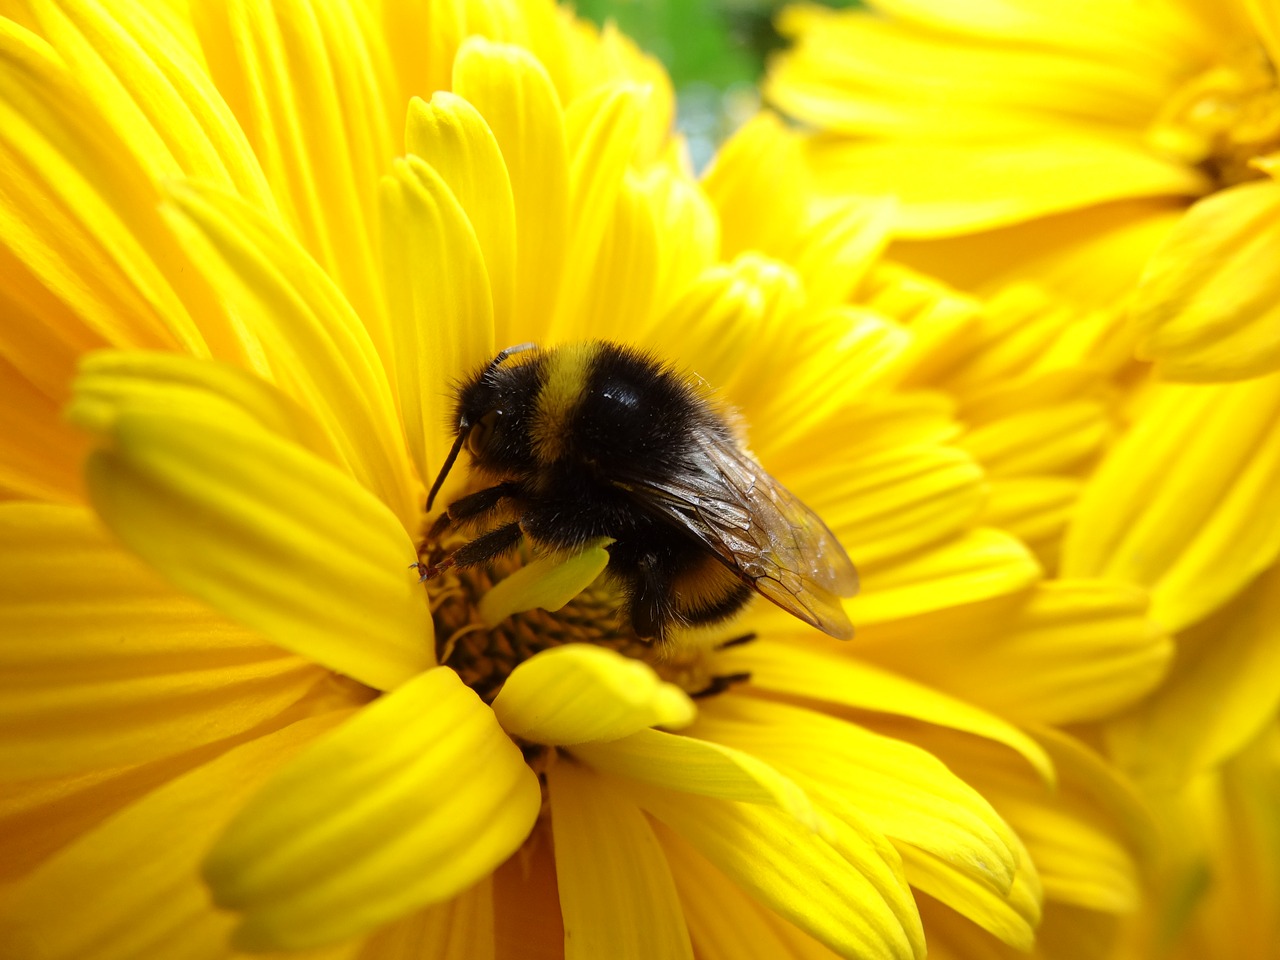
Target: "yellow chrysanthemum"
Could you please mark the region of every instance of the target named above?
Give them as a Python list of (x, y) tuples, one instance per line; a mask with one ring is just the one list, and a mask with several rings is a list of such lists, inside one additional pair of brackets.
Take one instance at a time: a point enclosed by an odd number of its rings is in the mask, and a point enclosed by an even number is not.
[(810, 151), (824, 190), (832, 193), (893, 194), (902, 200), (896, 227), (900, 256), (963, 285), (989, 290), (1012, 280), (1035, 279), (1090, 306), (1131, 299), (1138, 353), (1178, 380), (1241, 379), (1280, 368), (1280, 273), (1275, 269), (1280, 196), (1270, 155), (1280, 143), (1280, 89), (1276, 83), (1280, 14), (1269, 0), (1169, 0), (1140, 4), (1096, 2), (1048, 5), (1021, 0), (956, 4), (938, 0), (871, 0), (872, 11), (831, 12), (804, 5), (786, 10), (780, 25), (798, 44), (776, 67), (767, 90), (775, 104), (822, 129)]
[[(1040, 438), (1015, 413), (1070, 408), (1078, 373), (1068, 344), (1025, 381), (989, 373), (1024, 361), (1005, 335), (1024, 303), (983, 309), (876, 258), (885, 241), (885, 208), (851, 204), (807, 220), (785, 192), (760, 199), (761, 221), (744, 218), (734, 193), (766, 170), (727, 152), (702, 193), (663, 138), (671, 109), (664, 82), (616, 35), (595, 36), (543, 4), (199, 4), (158, 15), (137, 4), (49, 1), (0, 26), (6, 268), (3, 402), (15, 423), (3, 436), (3, 669), (0, 953), (37, 957), (230, 956), (237, 950), (307, 950), (326, 957), (483, 956), (657, 957), (922, 956), (925, 943), (1028, 949), (1044, 902), (1048, 924), (1108, 916), (1133, 906), (1135, 825), (1123, 787), (1060, 726), (1100, 719), (1145, 693), (1162, 675), (1169, 643), (1147, 618), (1145, 591), (1103, 580), (1051, 581), (1013, 527), (1049, 559), (1062, 511), (1045, 489), (1079, 482), (1105, 416), (1086, 402), (1065, 436)], [(863, 632), (844, 647), (770, 607), (666, 652), (628, 636), (598, 575), (605, 553), (453, 574), (427, 591), (410, 568), (423, 527), (423, 487), (445, 457), (449, 383), (508, 343), (609, 337), (651, 347), (717, 385), (750, 426), (754, 451), (852, 546), (865, 591), (848, 609)], [(1015, 492), (987, 503), (988, 475)]]

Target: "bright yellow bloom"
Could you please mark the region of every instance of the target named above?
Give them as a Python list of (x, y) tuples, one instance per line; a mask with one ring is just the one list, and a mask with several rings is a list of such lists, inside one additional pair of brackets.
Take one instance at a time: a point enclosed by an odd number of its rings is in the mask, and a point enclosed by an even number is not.
[[(1103, 718), (1149, 691), (1170, 653), (1141, 589), (1103, 580), (1050, 581), (1016, 529), (1048, 559), (1068, 499), (1104, 437), (1105, 409), (1078, 398), (1071, 339), (1024, 382), (989, 372), (1025, 363), (1005, 334), (1025, 301), (983, 308), (883, 262), (885, 208), (850, 204), (806, 220), (785, 194), (768, 198), (759, 243), (731, 188), (769, 171), (726, 154), (703, 193), (665, 139), (671, 104), (664, 82), (615, 34), (599, 38), (543, 3), (400, 6), (193, 3), (191, 20), (133, 3), (47, 2), (0, 26), (4, 230), (3, 402), (16, 424), (3, 435), (0, 576), (3, 657), (0, 954), (75, 959), (317, 949), (324, 958), (551, 956), (585, 957), (923, 956), (926, 940), (1028, 949), (1040, 916), (1110, 915), (1135, 903), (1134, 817), (1122, 789), (1089, 750), (1056, 728)], [(865, 589), (848, 607), (861, 636), (841, 646), (774, 608), (760, 609), (667, 652), (644, 646), (619, 626), (595, 548), (557, 567), (542, 559), (456, 574), (424, 588), (409, 567), (422, 536), (424, 485), (443, 462), (450, 382), (509, 343), (607, 337), (651, 347), (714, 383), (750, 426), (753, 451), (851, 545)], [(1069, 442), (1036, 436), (1015, 414), (1042, 409), (1069, 418)]]
[(809, 151), (823, 188), (828, 193), (891, 194), (900, 198), (897, 253), (919, 266), (966, 286), (991, 291), (1012, 280), (1034, 279), (1088, 306), (1131, 300), (1138, 353), (1175, 379), (1242, 379), (1280, 368), (1280, 279), (1275, 252), (1280, 187), (1271, 180), (1269, 155), (1280, 143), (1280, 90), (1275, 83), (1280, 17), (1270, 0), (1168, 0), (1139, 4), (1090, 2), (1048, 6), (1024, 0), (956, 4), (938, 0), (872, 0), (873, 11), (835, 13), (805, 6), (788, 9), (780, 23), (798, 44), (778, 65), (767, 88), (772, 101), (822, 130)]

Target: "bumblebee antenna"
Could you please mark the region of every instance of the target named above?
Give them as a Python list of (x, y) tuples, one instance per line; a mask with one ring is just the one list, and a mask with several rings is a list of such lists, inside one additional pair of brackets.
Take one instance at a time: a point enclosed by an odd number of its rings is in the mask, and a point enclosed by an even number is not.
[[(440, 471), (430, 489), (426, 503), (427, 512), (431, 510), (434, 500), (453, 466), (472, 426), (463, 416), (458, 423), (458, 434)], [(496, 355), (485, 368), (481, 378), (486, 377), (513, 355), (535, 348), (537, 344), (526, 342), (503, 350)]]

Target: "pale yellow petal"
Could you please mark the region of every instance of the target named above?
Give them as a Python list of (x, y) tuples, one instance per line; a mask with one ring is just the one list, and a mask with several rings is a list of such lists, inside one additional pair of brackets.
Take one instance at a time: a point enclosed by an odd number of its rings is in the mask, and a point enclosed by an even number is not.
[(1139, 357), (1156, 362), (1158, 371), (1168, 379), (1199, 381), (1237, 380), (1280, 370), (1280, 271), (1273, 256), (1280, 241), (1280, 184), (1270, 179), (1218, 192), (1194, 204), (1150, 262), (1138, 288), (1131, 314), (1139, 336)]
[(477, 107), (495, 136), (507, 169), (515, 207), (516, 253), (515, 301), (523, 316), (545, 320), (553, 316), (560, 291), (569, 231), (569, 156), (563, 111), (545, 68), (525, 50), (472, 37), (463, 42), (454, 65), (453, 91)]
[[(769, 807), (671, 793), (637, 785), (630, 794), (643, 807), (765, 905), (844, 957), (872, 956), (905, 960), (924, 956), (915, 907), (902, 882), (870, 843), (838, 851), (821, 837), (796, 824), (789, 816)], [(666, 846), (671, 843), (665, 832), (658, 833)]]
[(1108, 577), (1147, 586), (1152, 592), (1152, 617), (1171, 630), (1179, 630), (1221, 607), (1280, 555), (1280, 525), (1258, 521), (1280, 513), (1280, 374), (1235, 384), (1206, 386), (1157, 385), (1131, 428), (1113, 448), (1085, 487), (1063, 547), (1062, 574), (1071, 577)]
[[(804, 791), (793, 782), (753, 754), (756, 743), (742, 744), (742, 750), (718, 742), (646, 729), (622, 738), (604, 743), (577, 744), (569, 751), (570, 755), (603, 772), (673, 790), (730, 800), (773, 805), (787, 812), (811, 829), (819, 830), (819, 819)], [(706, 735), (718, 739), (718, 731), (713, 727)]]
[(1011, 748), (1022, 756), (1039, 775), (1052, 780), (1052, 765), (1042, 748), (1031, 738), (1007, 722), (968, 703), (833, 650), (829, 646), (797, 641), (786, 643), (757, 640), (751, 643), (731, 648), (719, 654), (716, 666), (730, 672), (750, 672), (753, 685), (769, 691), (918, 719), (938, 726), (964, 731)]
[[(0, 956), (19, 958), (40, 956), (41, 960), (130, 960), (141, 957), (223, 957), (235, 917), (214, 909), (199, 872), (199, 864), (217, 833), (255, 790), (301, 749), (332, 728), (345, 715), (336, 713), (304, 720), (239, 747), (159, 787), (56, 854), (10, 889), (0, 903)], [(74, 922), (68, 922), (68, 904), (74, 904)], [(191, 953), (194, 944), (209, 952)]]
[(415, 156), (395, 161), (392, 175), (381, 184), (384, 226), (384, 278), (391, 307), (390, 336), (396, 384), (410, 454), (424, 483), (430, 483), (442, 466), (454, 438), (450, 430), (456, 415), (449, 386), (477, 369), (495, 355), (492, 299), (486, 267), (473, 227), (448, 186), (432, 168)]
[(618, 739), (654, 725), (677, 727), (688, 724), (697, 713), (694, 704), (680, 688), (664, 681), (646, 664), (593, 644), (575, 643), (547, 649), (522, 662), (512, 671), (492, 706), (502, 726), (513, 735), (538, 743), (571, 744)]
[(908, 238), (936, 237), (1003, 226), (1121, 199), (1170, 196), (1199, 196), (1210, 187), (1204, 176), (1183, 164), (1167, 162), (1121, 141), (1044, 135), (1001, 144), (997, 152), (989, 144), (902, 140), (851, 145), (817, 142), (810, 160), (821, 171), (821, 188), (839, 194), (841, 184), (855, 183), (861, 195), (899, 197), (896, 234)]
[(369, 706), (281, 769), (228, 825), (205, 862), (204, 872), (218, 904), (242, 914), (233, 940), (250, 950), (293, 949), (327, 945), (366, 931), (427, 904), (445, 900), (469, 888), (514, 852), (526, 838), (540, 809), (540, 792), (536, 778), (486, 706), (448, 667), (428, 671)]
[(625, 793), (571, 761), (554, 762), (547, 775), (556, 861), (556, 877), (565, 931), (565, 960), (595, 960), (605, 957), (627, 960), (694, 958), (671, 871), (649, 823)]
[(596, 543), (568, 558), (552, 555), (532, 560), (490, 588), (480, 600), (478, 611), (485, 624), (491, 629), (508, 616), (536, 608), (554, 612), (560, 609), (589, 585), (603, 572), (609, 561), (609, 554), (602, 544)]
[(516, 290), (516, 219), (511, 184), (500, 147), (490, 127), (473, 105), (453, 94), (441, 90), (433, 95), (429, 104), (415, 98), (409, 105), (405, 136), (406, 151), (425, 160), (446, 183), (473, 227), (483, 258), (493, 306), (495, 340), (500, 349), (518, 342)]
[(378, 688), (392, 688), (434, 662), (432, 626), (424, 592), (410, 566), (417, 552), (401, 525), (385, 506), (343, 472), (260, 426), (232, 405), (215, 397), (175, 393), (169, 408), (159, 408), (150, 400), (131, 409), (126, 402), (106, 428), (105, 447), (93, 455), (87, 468), (92, 502), (108, 527), (132, 550), (174, 583), (275, 643)]
[(208, 277), (261, 338), (283, 387), (320, 419), (355, 476), (385, 502), (407, 528), (416, 532), (419, 516), (417, 485), (403, 451), (403, 441), (385, 369), (365, 326), (333, 282), (292, 239), (238, 198), (207, 187), (186, 183), (169, 185), (168, 218)]

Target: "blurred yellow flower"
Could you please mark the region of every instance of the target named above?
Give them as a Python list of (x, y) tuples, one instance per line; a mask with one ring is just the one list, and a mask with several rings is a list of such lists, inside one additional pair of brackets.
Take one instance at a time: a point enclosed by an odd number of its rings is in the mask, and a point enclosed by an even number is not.
[(1137, 353), (1174, 379), (1236, 380), (1280, 369), (1280, 272), (1275, 265), (1278, 188), (1271, 179), (1268, 155), (1280, 145), (1280, 90), (1275, 83), (1280, 24), (1273, 3), (1238, 0), (1209, 4), (1185, 0), (1120, 5), (1099, 0), (1052, 7), (1024, 0), (957, 4), (936, 0), (871, 0), (871, 11), (832, 12), (808, 5), (787, 9), (780, 25), (797, 43), (777, 64), (766, 89), (772, 102), (821, 130), (808, 149), (822, 190), (829, 194), (891, 194), (900, 197), (895, 254), (956, 283), (988, 291), (1015, 280), (1033, 279), (1089, 307), (1131, 300)]
[[(1103, 719), (1151, 690), (1171, 652), (1140, 588), (1109, 580), (1048, 580), (1069, 505), (1109, 436), (1110, 407), (1090, 392), (1115, 371), (1090, 359), (1108, 332), (1024, 291), (986, 306), (879, 258), (890, 216), (885, 204), (846, 203), (811, 212), (807, 194), (789, 192), (796, 142), (765, 117), (751, 129), (776, 166), (731, 144), (702, 188), (686, 175), (669, 133), (667, 82), (616, 33), (598, 35), (546, 4), (193, 3), (190, 11), (51, 0), (0, 24), (3, 188), (6, 323), (0, 398), (15, 423), (1, 438), (0, 579), (3, 649), (0, 954), (74, 959), (312, 949), (315, 957), (628, 957), (923, 956), (927, 936), (938, 951), (1030, 949), (1038, 922), (1096, 924), (1135, 905), (1139, 822), (1123, 784), (1062, 726)], [(530, 579), (505, 562), (420, 585), (409, 567), (423, 535), (423, 490), (448, 451), (449, 384), (507, 344), (594, 337), (647, 346), (712, 383), (750, 426), (753, 451), (849, 544), (865, 589), (848, 607), (861, 635), (843, 646), (771, 607), (664, 651), (643, 645), (616, 619), (596, 549)], [(1026, 343), (1016, 320), (1043, 317)]]

